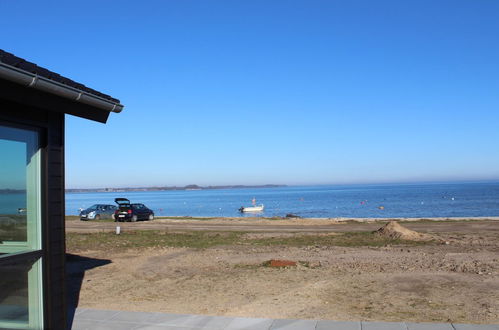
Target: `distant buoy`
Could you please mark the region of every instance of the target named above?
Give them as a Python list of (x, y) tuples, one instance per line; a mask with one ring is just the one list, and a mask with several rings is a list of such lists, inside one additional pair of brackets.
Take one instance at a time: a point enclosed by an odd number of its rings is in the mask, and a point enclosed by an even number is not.
[(383, 210), (384, 210), (385, 207), (383, 206), (379, 206), (378, 209)]

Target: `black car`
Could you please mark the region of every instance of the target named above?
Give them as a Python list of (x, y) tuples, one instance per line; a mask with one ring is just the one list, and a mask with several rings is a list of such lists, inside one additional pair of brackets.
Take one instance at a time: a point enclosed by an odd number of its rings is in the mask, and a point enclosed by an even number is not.
[(80, 220), (86, 221), (87, 220), (98, 220), (106, 218), (110, 219), (113, 218), (114, 214), (117, 209), (117, 207), (113, 205), (103, 204), (96, 204), (80, 212)]
[(115, 221), (125, 222), (130, 222), (130, 221), (134, 222), (138, 220), (154, 220), (154, 212), (143, 204), (139, 203), (130, 203), (129, 199), (123, 198), (116, 198), (115, 201), (118, 205), (118, 209), (115, 211), (114, 215)]

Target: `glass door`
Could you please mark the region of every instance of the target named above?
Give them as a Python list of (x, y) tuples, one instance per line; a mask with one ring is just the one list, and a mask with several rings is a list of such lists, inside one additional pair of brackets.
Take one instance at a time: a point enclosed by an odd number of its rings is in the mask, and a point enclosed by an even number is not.
[(43, 325), (41, 226), (41, 155), (38, 130), (10, 126), (0, 123), (0, 328), (23, 329), (41, 329)]

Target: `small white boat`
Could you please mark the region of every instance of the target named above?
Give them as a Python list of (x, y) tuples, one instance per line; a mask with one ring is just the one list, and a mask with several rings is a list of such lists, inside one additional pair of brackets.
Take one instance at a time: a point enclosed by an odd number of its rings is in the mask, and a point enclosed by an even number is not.
[(262, 204), (258, 206), (244, 207), (242, 207), (238, 210), (241, 212), (260, 212), (264, 210), (264, 205)]

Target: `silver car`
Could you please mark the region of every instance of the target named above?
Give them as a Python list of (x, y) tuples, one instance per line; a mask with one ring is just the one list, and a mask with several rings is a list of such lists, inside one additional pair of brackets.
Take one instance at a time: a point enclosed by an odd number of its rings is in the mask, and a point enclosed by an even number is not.
[(117, 209), (117, 207), (113, 205), (103, 204), (95, 204), (90, 207), (80, 212), (80, 220), (84, 221), (89, 220), (112, 219), (114, 218), (114, 214)]

